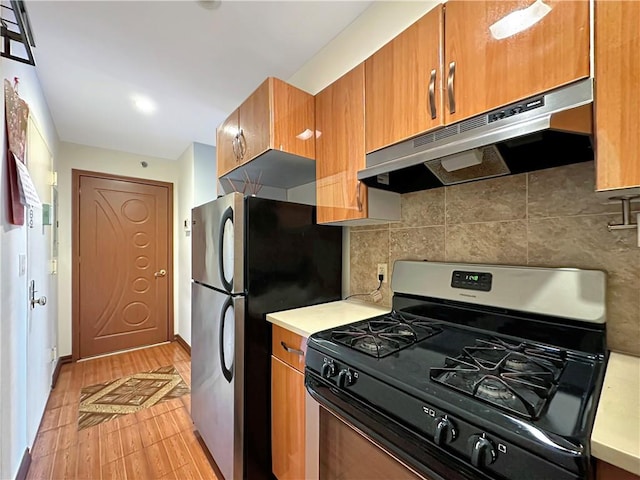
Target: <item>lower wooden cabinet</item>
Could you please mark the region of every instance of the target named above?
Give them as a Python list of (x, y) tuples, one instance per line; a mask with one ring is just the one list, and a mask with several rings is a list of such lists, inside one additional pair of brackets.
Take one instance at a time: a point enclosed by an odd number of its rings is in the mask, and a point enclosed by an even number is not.
[(272, 463), (272, 471), (278, 480), (299, 480), (305, 478), (305, 397), (304, 374), (295, 369), (277, 358), (272, 356)]
[(596, 480), (640, 480), (640, 477), (632, 473), (605, 462), (597, 461)]

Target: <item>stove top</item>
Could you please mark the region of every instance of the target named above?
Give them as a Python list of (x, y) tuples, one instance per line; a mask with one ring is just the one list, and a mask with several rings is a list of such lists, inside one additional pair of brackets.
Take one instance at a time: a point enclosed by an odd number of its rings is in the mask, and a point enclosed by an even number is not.
[(529, 419), (537, 419), (558, 385), (558, 378), (566, 364), (566, 351), (547, 347), (535, 346), (525, 342), (513, 343), (497, 338), (493, 338), (489, 340), (477, 339), (475, 345), (463, 348), (462, 353), (454, 358), (448, 356), (443, 367), (431, 367), (430, 378), (435, 381), (496, 406)]
[[(424, 449), (413, 450), (412, 445), (431, 445), (462, 463), (455, 468), (471, 467), (472, 477), (509, 478), (515, 470), (522, 473), (521, 478), (578, 479), (589, 475), (589, 438), (604, 372), (607, 349), (602, 321), (583, 321), (581, 317), (601, 315), (598, 305), (604, 305), (604, 282), (600, 272), (539, 269), (397, 262), (393, 274), (419, 271), (425, 278), (405, 274), (399, 283), (394, 275), (393, 313), (311, 335), (308, 344), (305, 380), (310, 393), (319, 401), (344, 413), (349, 409), (361, 428), (379, 429), (379, 442), (386, 443), (385, 431), (403, 430), (392, 438), (410, 437), (406, 448), (412, 452), (405, 461), (428, 455)], [(573, 303), (577, 313), (571, 318), (549, 315), (568, 311), (565, 302)], [(483, 279), (485, 292), (466, 286), (476, 278)], [(538, 289), (529, 296), (524, 286)], [(386, 442), (390, 449), (397, 448), (398, 442)], [(524, 306), (515, 311), (515, 298)], [(556, 293), (566, 298), (560, 306)], [(425, 296), (435, 290), (439, 297)], [(472, 298), (475, 304), (458, 300)], [(442, 286), (442, 278), (447, 279), (446, 288)], [(414, 284), (429, 285), (418, 289)], [(588, 298), (596, 292), (601, 297)], [(447, 270), (447, 278), (439, 273)]]
[(342, 328), (332, 330), (331, 337), (333, 341), (377, 358), (381, 358), (397, 352), (426, 338), (437, 334), (442, 330), (427, 321), (422, 321), (395, 312), (391, 314), (355, 323)]

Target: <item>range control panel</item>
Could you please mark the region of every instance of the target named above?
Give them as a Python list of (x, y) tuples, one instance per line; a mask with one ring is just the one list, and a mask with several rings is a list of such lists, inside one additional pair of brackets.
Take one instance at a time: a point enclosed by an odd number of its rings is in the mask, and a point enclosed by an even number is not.
[(502, 109), (492, 112), (488, 114), (488, 123), (490, 123), (531, 110), (545, 106), (545, 96), (533, 99), (518, 104), (514, 104)]
[(454, 271), (452, 275), (451, 283), (451, 287), (465, 289), (490, 292), (492, 285), (492, 274), (484, 272)]

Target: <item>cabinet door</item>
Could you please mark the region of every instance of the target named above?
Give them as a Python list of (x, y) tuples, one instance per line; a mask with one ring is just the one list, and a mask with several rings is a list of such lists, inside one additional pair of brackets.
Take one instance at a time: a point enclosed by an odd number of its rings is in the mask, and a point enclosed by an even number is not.
[[(596, 480), (640, 480), (640, 477), (632, 473), (605, 462), (598, 460), (596, 468)], [(604, 0), (608, 2), (610, 0)]]
[(304, 374), (305, 365), (306, 343), (306, 338), (299, 335), (275, 324), (272, 327), (272, 354), (280, 360), (293, 367)]
[(239, 107), (239, 115), (240, 137), (242, 152), (241, 164), (244, 164), (269, 149), (270, 145), (270, 79), (266, 79)]
[(316, 158), (314, 99), (312, 95), (273, 77), (272, 98), (272, 117), (273, 127), (272, 148), (295, 155), (312, 159)]
[(305, 478), (305, 398), (304, 375), (272, 356), (272, 471), (278, 480), (297, 480)]
[(218, 127), (217, 132), (216, 152), (217, 166), (217, 174), (219, 178), (232, 170), (239, 164), (239, 160), (235, 153), (238, 152), (239, 145), (234, 145), (236, 135), (238, 131), (238, 110), (236, 110)]
[(333, 83), (316, 95), (316, 124), (320, 134), (316, 141), (316, 181), (317, 219), (318, 223), (334, 222), (367, 217), (367, 189), (357, 178), (358, 170), (365, 168), (364, 133), (364, 65), (361, 64)]
[(366, 149), (367, 153), (398, 142), (439, 126), (443, 125), (442, 94), (442, 66), (443, 6), (439, 5), (432, 10), (365, 61), (366, 95)]
[(597, 181), (597, 190), (605, 190), (640, 186), (640, 161), (637, 156), (640, 151), (640, 137), (637, 132), (640, 121), (640, 90), (639, 86), (640, 58), (640, 2), (632, 1), (621, 1), (597, 0), (595, 6), (595, 57), (596, 89), (595, 93)]
[[(446, 3), (445, 26), (445, 62), (444, 67), (446, 124), (453, 123), (481, 113), (537, 94), (589, 76), (589, 0), (504, 0), (482, 1), (450, 0)], [(517, 27), (530, 23), (530, 27), (515, 33)]]

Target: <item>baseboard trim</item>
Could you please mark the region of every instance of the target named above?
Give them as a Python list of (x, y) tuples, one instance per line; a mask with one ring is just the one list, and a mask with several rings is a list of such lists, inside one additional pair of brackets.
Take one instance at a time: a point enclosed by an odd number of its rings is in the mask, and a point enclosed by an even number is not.
[(28, 472), (31, 462), (31, 455), (29, 449), (27, 448), (24, 453), (16, 476), (16, 480), (26, 480)]
[(174, 339), (191, 357), (191, 346), (178, 334), (174, 335)]
[(194, 429), (193, 432), (196, 438), (202, 449), (204, 454), (217, 477), (218, 478), (224, 478), (221, 471), (212, 456), (208, 448), (197, 429)]
[(72, 361), (72, 355), (66, 355), (58, 358), (52, 377), (52, 383), (51, 388), (54, 389), (56, 385), (60, 372), (62, 365), (73, 362)]

